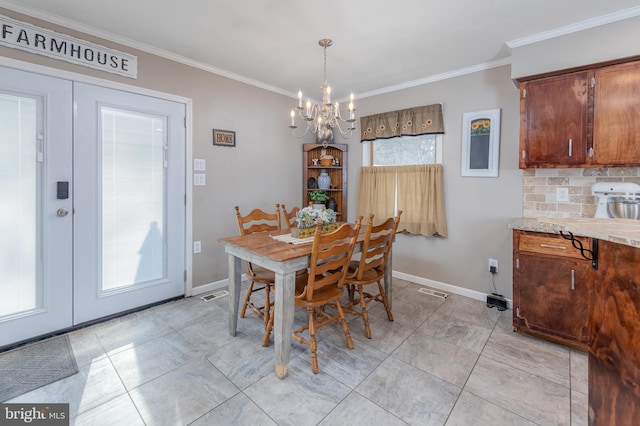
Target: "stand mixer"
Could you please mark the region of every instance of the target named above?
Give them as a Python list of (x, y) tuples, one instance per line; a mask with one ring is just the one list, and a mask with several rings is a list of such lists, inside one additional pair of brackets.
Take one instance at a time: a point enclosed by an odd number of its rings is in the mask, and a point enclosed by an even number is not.
[(640, 185), (627, 182), (599, 182), (592, 185), (592, 194), (598, 198), (597, 203), (595, 218), (613, 218), (608, 209), (608, 203), (617, 197), (635, 198), (640, 199)]

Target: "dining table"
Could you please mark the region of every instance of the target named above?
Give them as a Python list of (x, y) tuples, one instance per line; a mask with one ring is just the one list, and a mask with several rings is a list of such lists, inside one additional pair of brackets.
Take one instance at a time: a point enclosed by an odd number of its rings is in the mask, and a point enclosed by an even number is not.
[[(283, 379), (287, 376), (290, 357), (292, 331), (295, 307), (294, 298), (296, 271), (308, 268), (313, 238), (297, 239), (291, 236), (289, 231), (259, 232), (246, 235), (238, 235), (219, 239), (224, 245), (228, 258), (229, 288), (229, 334), (236, 337), (240, 299), (243, 260), (275, 272), (274, 323), (275, 373), (278, 378)], [(391, 270), (391, 255), (389, 255), (385, 269), (383, 285), (390, 304), (392, 299)], [(354, 253), (360, 252), (365, 235), (365, 230), (361, 228), (357, 241)]]

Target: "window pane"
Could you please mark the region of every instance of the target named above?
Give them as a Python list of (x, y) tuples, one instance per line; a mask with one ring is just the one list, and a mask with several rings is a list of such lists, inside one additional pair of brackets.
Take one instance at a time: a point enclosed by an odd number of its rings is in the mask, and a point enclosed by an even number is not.
[(373, 146), (373, 166), (379, 166), (404, 165), (425, 164), (434, 164), (436, 161), (436, 135), (422, 135), (420, 136), (406, 136), (389, 139), (378, 139), (372, 142)]
[(164, 149), (167, 129), (166, 118), (112, 108), (102, 107), (102, 198), (103, 290), (110, 290), (162, 278), (165, 274), (165, 237), (164, 233), (165, 191)]
[(41, 191), (41, 178), (40, 163), (36, 161), (38, 124), (41, 104), (37, 99), (0, 93), (0, 172), (0, 210), (2, 217), (0, 224), (0, 234), (2, 238), (0, 246), (0, 317), (7, 316), (42, 307), (42, 286), (41, 267), (37, 257), (42, 239), (39, 230), (41, 220), (40, 215), (39, 195)]

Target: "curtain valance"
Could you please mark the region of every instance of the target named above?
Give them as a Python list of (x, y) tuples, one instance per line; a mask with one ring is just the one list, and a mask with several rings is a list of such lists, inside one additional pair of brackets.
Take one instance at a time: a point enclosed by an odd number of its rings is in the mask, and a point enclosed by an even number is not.
[(413, 136), (427, 134), (444, 134), (444, 129), (442, 111), (442, 104), (434, 104), (423, 106), (382, 113), (369, 116), (361, 117), (360, 121), (361, 137), (361, 142), (403, 136)]

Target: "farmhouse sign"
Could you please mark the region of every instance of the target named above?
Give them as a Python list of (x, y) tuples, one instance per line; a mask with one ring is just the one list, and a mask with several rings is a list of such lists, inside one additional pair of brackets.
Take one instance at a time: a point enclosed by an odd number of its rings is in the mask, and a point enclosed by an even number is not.
[(33, 53), (116, 74), (131, 78), (137, 78), (137, 56), (122, 52), (47, 29), (0, 15), (0, 45)]

